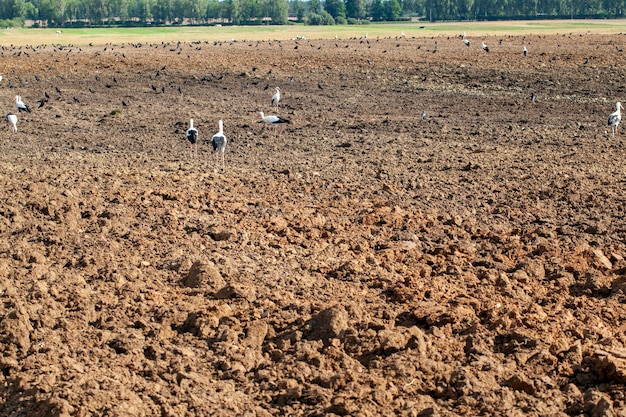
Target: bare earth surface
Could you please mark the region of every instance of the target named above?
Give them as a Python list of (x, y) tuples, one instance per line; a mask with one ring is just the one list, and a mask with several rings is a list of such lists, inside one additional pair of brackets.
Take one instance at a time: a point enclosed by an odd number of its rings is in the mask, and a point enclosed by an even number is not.
[[(0, 416), (211, 416), (330, 415), (371, 416), (626, 416), (626, 254), (624, 138), (620, 130), (613, 139), (606, 123), (618, 100), (626, 101), (626, 35), (566, 35), (484, 38), (492, 51), (484, 53), (476, 37), (468, 49), (459, 38), (356, 39), (86, 46), (2, 48), (0, 96), (7, 112), (16, 110), (12, 100), (18, 93), (33, 111), (19, 114), (18, 133), (0, 131)], [(222, 118), (228, 140), (225, 172), (218, 170), (208, 143)], [(275, 139), (273, 128), (259, 123), (258, 110), (288, 118), (292, 123)], [(198, 158), (190, 158), (184, 134), (192, 117), (202, 136)], [(269, 106), (274, 87), (280, 86), (284, 97), (278, 111)]]

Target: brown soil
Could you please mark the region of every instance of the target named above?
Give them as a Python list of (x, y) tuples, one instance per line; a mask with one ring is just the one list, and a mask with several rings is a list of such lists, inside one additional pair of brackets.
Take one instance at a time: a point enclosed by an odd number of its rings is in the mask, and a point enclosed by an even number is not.
[[(2, 130), (0, 161), (0, 415), (5, 416), (268, 416), (272, 415), (539, 416), (626, 416), (626, 255), (624, 141), (621, 131), (612, 139), (606, 120), (626, 91), (625, 35), (566, 35), (486, 38), (490, 53), (482, 52), (478, 37), (469, 49), (457, 38), (314, 40), (219, 43), (214, 42), (3, 48), (0, 91), (8, 113), (17, 93), (34, 111), (19, 114), (18, 133)], [(223, 118), (228, 141), (225, 173), (218, 169), (208, 143)], [(191, 159), (184, 133), (192, 117), (202, 136), (198, 158)], [(272, 127), (260, 124), (258, 110), (288, 118), (291, 122), (276, 139)], [(283, 98), (278, 111), (269, 106), (275, 85), (281, 87)], [(522, 59), (522, 44), (529, 48), (529, 58)]]

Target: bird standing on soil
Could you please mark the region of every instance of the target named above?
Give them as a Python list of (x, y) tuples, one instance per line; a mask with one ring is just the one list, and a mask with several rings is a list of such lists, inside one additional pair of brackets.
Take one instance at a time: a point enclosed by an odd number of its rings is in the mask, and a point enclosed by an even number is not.
[(481, 46), (482, 48), (485, 52), (489, 52), (489, 48), (483, 41)]
[(273, 115), (269, 115), (265, 116), (263, 112), (259, 112), (261, 117), (261, 118), (260, 122), (262, 122), (273, 125), (275, 129), (275, 134), (276, 136), (277, 126), (278, 126), (282, 124), (289, 124), (290, 122), (289, 120)]
[(615, 136), (615, 132), (621, 120), (621, 109), (622, 107), (620, 102), (616, 102), (616, 111), (613, 113), (609, 115), (608, 121), (608, 125), (611, 126), (612, 130), (612, 134), (613, 138)]
[(15, 99), (16, 104), (18, 111), (19, 112), (24, 111), (30, 113), (31, 111), (27, 105), (22, 101), (21, 96), (17, 96), (16, 94)]
[(466, 37), (465, 31), (461, 36), (463, 42), (468, 48), (470, 45), (470, 41), (464, 38)]
[(188, 130), (187, 128), (186, 135), (188, 142), (189, 140), (190, 146), (190, 152), (192, 157), (197, 157), (198, 137), (199, 137), (198, 132), (198, 130), (193, 126), (194, 120), (190, 118), (190, 126)]
[(275, 103), (277, 110), (281, 99), (280, 87), (279, 89), (278, 85), (275, 89), (275, 93), (272, 97), (271, 104), (274, 105)]
[(17, 123), (18, 119), (16, 115), (12, 113), (9, 112), (6, 118), (10, 125), (12, 125), (14, 133), (15, 132), (17, 132)]
[(226, 170), (225, 169), (224, 159), (224, 155), (227, 143), (227, 139), (223, 132), (223, 121), (219, 119), (219, 132), (212, 137), (211, 142), (212, 148), (214, 152), (218, 152), (217, 157), (218, 159), (221, 153), (221, 159), (222, 171)]
[(526, 57), (527, 57), (528, 53), (528, 51), (525, 45), (523, 48), (523, 56)]

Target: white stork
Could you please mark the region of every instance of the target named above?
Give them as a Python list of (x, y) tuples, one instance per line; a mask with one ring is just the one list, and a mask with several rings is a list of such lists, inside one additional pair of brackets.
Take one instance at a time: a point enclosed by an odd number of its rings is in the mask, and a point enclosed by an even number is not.
[(17, 132), (17, 123), (18, 119), (16, 115), (10, 112), (9, 112), (6, 117), (6, 118), (10, 125), (12, 125), (14, 133), (15, 132)]
[(612, 130), (612, 134), (613, 138), (615, 136), (615, 132), (621, 120), (621, 109), (622, 107), (620, 102), (616, 102), (616, 111), (613, 113), (609, 115), (608, 121), (608, 125), (611, 126)]
[(275, 94), (272, 96), (271, 103), (273, 106), (275, 103), (277, 110), (281, 99), (280, 87), (279, 89), (278, 85), (275, 89)]
[(227, 143), (227, 139), (223, 132), (223, 121), (219, 119), (219, 132), (212, 137), (211, 142), (212, 148), (214, 152), (218, 152), (217, 158), (221, 153), (222, 171), (225, 171), (224, 155)]
[(489, 48), (484, 42), (483, 40), (481, 47), (482, 47), (482, 48), (485, 52), (489, 52)]
[(526, 57), (527, 57), (528, 53), (528, 51), (525, 45), (523, 48), (523, 56)]
[(465, 40), (466, 36), (465, 31), (461, 36), (463, 43), (468, 47), (470, 47), (470, 41), (466, 39)]
[(288, 120), (274, 115), (269, 115), (265, 116), (263, 112), (259, 112), (262, 119), (258, 122), (262, 122), (273, 125), (275, 129), (275, 136), (276, 134), (277, 126), (284, 124), (287, 124), (292, 123)]
[(186, 137), (190, 144), (190, 153), (192, 157), (197, 157), (198, 137), (199, 139), (198, 131), (194, 126), (194, 120), (190, 118), (190, 125), (189, 129), (187, 129), (186, 133)]
[(22, 101), (21, 96), (16, 95), (15, 98), (16, 105), (18, 110), (18, 112), (24, 111), (30, 113), (31, 111), (27, 105)]

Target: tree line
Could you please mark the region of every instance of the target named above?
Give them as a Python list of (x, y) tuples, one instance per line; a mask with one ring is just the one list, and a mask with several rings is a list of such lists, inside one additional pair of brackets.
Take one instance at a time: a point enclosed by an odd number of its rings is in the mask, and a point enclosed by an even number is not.
[(75, 0), (74, 0), (0, 0), (0, 19), (5, 27), (30, 19), (42, 24), (52, 26), (85, 25), (180, 24), (210, 24), (214, 23), (233, 24), (287, 24), (290, 17), (309, 24), (328, 24), (365, 23), (371, 21), (392, 21), (418, 17), (427, 21), (454, 20), (487, 20), (523, 18), (527, 19), (567, 17), (578, 18), (583, 17), (612, 18), (623, 17), (626, 0)]

